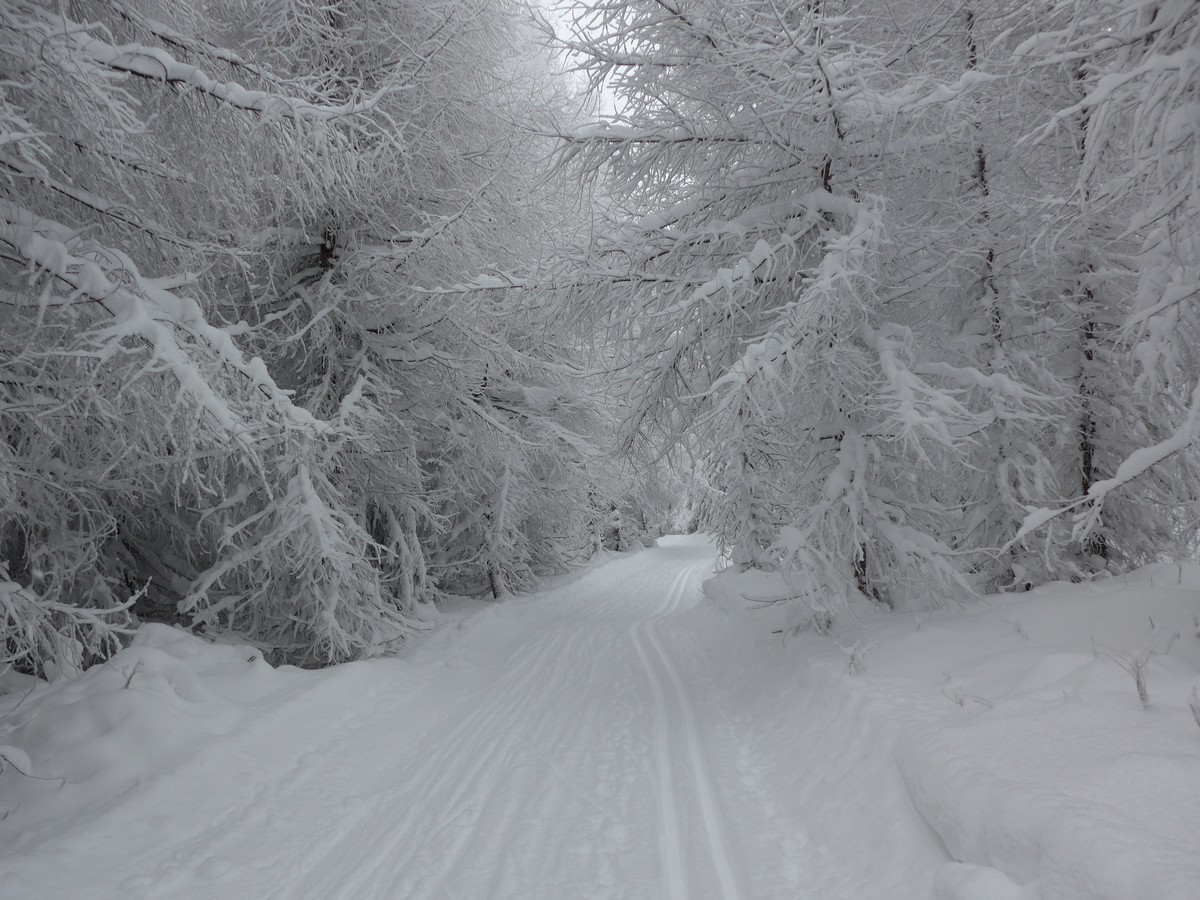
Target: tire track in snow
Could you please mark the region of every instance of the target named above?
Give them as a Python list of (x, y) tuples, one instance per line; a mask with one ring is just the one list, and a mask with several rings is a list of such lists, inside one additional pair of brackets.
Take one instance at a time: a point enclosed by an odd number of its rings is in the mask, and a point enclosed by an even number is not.
[[(682, 571), (672, 584), (662, 611), (658, 616), (635, 623), (630, 632), (637, 653), (646, 671), (655, 708), (656, 754), (660, 792), (660, 808), (663, 826), (663, 857), (668, 896), (674, 900), (688, 900), (689, 894), (684, 842), (681, 837), (676, 767), (672, 760), (675, 743), (683, 739), (710, 855), (722, 896), (728, 900), (740, 900), (744, 897), (725, 837), (712, 779), (705, 760), (694, 711), (685, 684), (658, 634), (660, 620), (678, 610), (690, 579), (703, 566), (691, 566)], [(672, 740), (668, 702), (668, 693), (673, 698), (683, 733)]]

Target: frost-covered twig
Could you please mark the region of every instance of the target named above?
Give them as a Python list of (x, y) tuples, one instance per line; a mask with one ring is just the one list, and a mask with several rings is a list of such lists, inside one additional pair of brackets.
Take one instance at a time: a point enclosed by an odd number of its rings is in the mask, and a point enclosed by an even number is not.
[(1145, 676), (1145, 668), (1151, 657), (1156, 653), (1169, 653), (1174, 642), (1180, 636), (1177, 632), (1169, 640), (1165, 649), (1159, 651), (1153, 646), (1159, 631), (1158, 627), (1151, 618), (1151, 633), (1146, 645), (1141, 652), (1136, 655), (1128, 652), (1122, 652), (1112, 655), (1112, 659), (1133, 677), (1139, 700), (1144, 709), (1150, 709), (1150, 701)]
[(61, 43), (73, 54), (109, 69), (203, 93), (231, 107), (248, 111), (269, 118), (283, 118), (314, 122), (323, 122), (372, 112), (387, 88), (372, 96), (335, 105), (324, 105), (294, 96), (246, 88), (235, 82), (221, 82), (211, 77), (198, 67), (178, 60), (164, 49), (137, 44), (114, 45), (94, 35), (91, 28), (61, 16), (46, 14), (39, 22), (26, 25), (41, 32), (40, 39), (50, 44)]
[[(96, 332), (103, 353), (110, 353), (124, 337), (142, 337), (184, 388), (207, 413), (234, 438), (242, 441), (251, 428), (176, 338), (176, 328), (204, 342), (206, 351), (246, 379), (266, 397), (286, 419), (298, 427), (318, 432), (324, 427), (308, 411), (299, 406), (274, 382), (261, 358), (247, 359), (226, 330), (210, 324), (198, 302), (169, 290), (141, 275), (131, 258), (112, 248), (100, 248), (82, 241), (71, 229), (50, 219), (38, 217), (8, 201), (0, 199), (0, 243), (7, 244), (23, 256), (37, 273), (46, 271), (72, 289), (54, 299), (60, 304), (67, 304), (80, 296), (98, 304), (113, 317), (113, 324)], [(110, 270), (98, 262), (96, 256), (116, 259), (120, 267)]]
[(853, 676), (865, 673), (865, 657), (873, 650), (880, 646), (878, 641), (872, 640), (864, 644), (860, 638), (853, 647), (847, 648), (839, 644), (842, 650), (848, 654), (847, 667), (849, 674)]

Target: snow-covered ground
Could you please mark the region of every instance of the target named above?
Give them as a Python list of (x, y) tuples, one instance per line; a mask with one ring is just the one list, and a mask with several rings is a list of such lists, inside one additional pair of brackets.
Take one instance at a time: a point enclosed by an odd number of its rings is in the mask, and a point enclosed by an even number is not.
[[(615, 558), (537, 595), (449, 609), (435, 634), (398, 657), (309, 672), (267, 666), (250, 647), (211, 645), (162, 626), (144, 628), (133, 648), (78, 678), (30, 688), (10, 679), (0, 705), (0, 898), (268, 897), (331, 898), (745, 898), (1008, 900), (1012, 898), (1196, 899), (1200, 894), (1200, 730), (1188, 702), (1200, 684), (1200, 568), (1161, 566), (1097, 585), (1058, 586), (943, 613), (901, 617), (868, 610), (830, 636), (792, 632), (785, 608), (747, 602), (778, 587), (749, 578), (712, 577), (713, 550), (699, 538), (668, 538), (651, 551)], [(1150, 708), (1143, 708), (1131, 672), (1141, 664)]]

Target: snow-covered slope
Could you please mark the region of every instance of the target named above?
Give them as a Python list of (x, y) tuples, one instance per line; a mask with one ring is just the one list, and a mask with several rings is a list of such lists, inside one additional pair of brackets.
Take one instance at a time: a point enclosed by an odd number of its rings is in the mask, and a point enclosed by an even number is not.
[[(943, 900), (1082, 900), (1196, 900), (1200, 891), (1200, 566), (1159, 565), (1116, 579), (1080, 585), (1054, 584), (1027, 594), (990, 598), (961, 610), (902, 617), (862, 607), (859, 624), (839, 625), (832, 636), (780, 633), (807, 667), (803, 690), (780, 710), (791, 717), (811, 704), (833, 717), (849, 716), (851, 733), (875, 732), (875, 749), (892, 753), (915, 808), (943, 843), (949, 860), (937, 870), (931, 894)], [(748, 598), (777, 596), (783, 591), (770, 575), (754, 574), (713, 579), (707, 585), (725, 624), (709, 623), (709, 633), (738, 631), (756, 614), (766, 630), (794, 627), (782, 605), (747, 614)], [(849, 804), (870, 804), (870, 795), (848, 780), (828, 786), (828, 796)], [(794, 735), (780, 734), (780, 744), (802, 745), (811, 723), (793, 719)], [(1148, 706), (1144, 708), (1134, 675), (1140, 667)]]
[[(1200, 879), (1200, 731), (1187, 704), (1200, 666), (1200, 571), (1163, 566), (1099, 586), (1056, 586), (960, 611), (905, 618), (862, 609), (862, 621), (828, 636), (790, 633), (784, 607), (757, 608), (742, 597), (771, 587), (755, 576), (709, 578), (714, 552), (701, 538), (673, 538), (644, 553), (619, 557), (539, 594), (494, 603), (460, 602), (430, 638), (398, 657), (310, 672), (266, 666), (250, 647), (212, 645), (163, 626), (144, 629), (131, 649), (81, 677), (0, 696), (0, 754), (0, 896), (7, 898), (157, 897), (568, 898), (798, 898), (857, 900), (1065, 898), (1194, 898)], [(1129, 672), (1150, 646), (1144, 678), (1151, 708), (1143, 709)]]

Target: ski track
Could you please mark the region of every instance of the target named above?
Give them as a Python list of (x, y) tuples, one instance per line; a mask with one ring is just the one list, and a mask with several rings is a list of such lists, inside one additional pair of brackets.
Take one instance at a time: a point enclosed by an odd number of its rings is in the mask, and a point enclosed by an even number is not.
[[(698, 800), (705, 837), (722, 895), (727, 900), (740, 900), (744, 897), (726, 840), (712, 779), (707, 766), (694, 708), (684, 681), (658, 635), (659, 620), (676, 612), (691, 581), (701, 567), (693, 565), (680, 573), (667, 596), (664, 609), (658, 619), (646, 619), (633, 625), (630, 633), (647, 674), (656, 709), (657, 757), (659, 772), (666, 880), (670, 897), (683, 900), (696, 895), (688, 891), (687, 870), (683, 861), (686, 857), (686, 847), (681, 839), (678, 823), (678, 769), (671, 761), (685, 755), (674, 749), (681, 740), (690, 763), (691, 785)], [(674, 717), (667, 702), (663, 674), (674, 698)], [(676, 735), (672, 738), (671, 720), (674, 720)]]
[(74, 870), (96, 872), (96, 897), (149, 898), (189, 897), (382, 898), (494, 900), (743, 900), (752, 894), (743, 884), (719, 790), (706, 754), (712, 745), (698, 720), (685, 667), (703, 660), (673, 654), (659, 629), (698, 596), (697, 575), (713, 566), (710, 549), (695, 542), (616, 560), (549, 594), (504, 602), (465, 622), (461, 668), (426, 655), (419, 664), (383, 661), (337, 669), (307, 690), (293, 691), (245, 730), (207, 744), (186, 765), (144, 786), (90, 826), (85, 822), (56, 846), (41, 846), (14, 874), (12, 897), (67, 898), (66, 888), (56, 888), (54, 859), (70, 859)]

